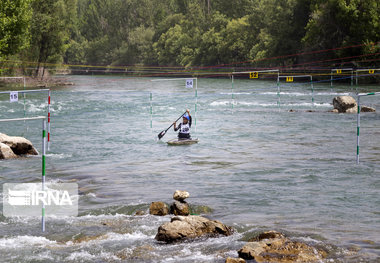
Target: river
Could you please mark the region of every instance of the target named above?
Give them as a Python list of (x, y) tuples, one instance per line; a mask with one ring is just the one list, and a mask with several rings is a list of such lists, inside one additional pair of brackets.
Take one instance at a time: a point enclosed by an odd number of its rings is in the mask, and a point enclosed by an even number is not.
[[(356, 114), (331, 114), (333, 97), (340, 95), (350, 95), (356, 88), (342, 84), (330, 88), (329, 84), (315, 83), (313, 94), (309, 83), (281, 83), (281, 93), (278, 97), (276, 82), (268, 81), (235, 79), (233, 90), (230, 79), (197, 79), (197, 88), (186, 88), (184, 80), (150, 82), (150, 78), (132, 78), (113, 76), (67, 76), (73, 86), (52, 88), (51, 148), (47, 155), (47, 182), (76, 182), (79, 186), (79, 217), (47, 218), (45, 234), (41, 232), (39, 218), (7, 218), (0, 214), (0, 262), (40, 262), (45, 261), (88, 262), (224, 262), (227, 256), (237, 257), (237, 250), (242, 247), (246, 240), (263, 230), (275, 230), (284, 232), (291, 237), (329, 250), (326, 262), (379, 262), (380, 258), (380, 113), (361, 113), (360, 164), (356, 165)], [(208, 206), (213, 211), (205, 216), (232, 226), (237, 230), (232, 236), (206, 239), (164, 246), (153, 239), (160, 224), (170, 220), (170, 216), (133, 216), (137, 210), (147, 211), (152, 201), (172, 202), (172, 196), (176, 188), (190, 192), (189, 203), (195, 207)], [(41, 157), (37, 156), (4, 161), (0, 161), (0, 178), (3, 183), (20, 183), (41, 182)], [(156, 135), (166, 128), (188, 108), (193, 117), (192, 137), (201, 140), (197, 145), (170, 147), (165, 142), (177, 136), (171, 129), (160, 142)], [(24, 136), (33, 142), (37, 149), (41, 149), (41, 121), (1, 123), (0, 132), (16, 136)], [(25, 101), (25, 117), (46, 115), (47, 105), (46, 94), (27, 94)], [(24, 100), (14, 103), (9, 103), (9, 95), (0, 94), (0, 119), (24, 117)], [(379, 96), (369, 96), (361, 99), (362, 104), (380, 109)], [(374, 92), (379, 86), (360, 86), (360, 92)], [(1, 90), (10, 90), (9, 86), (2, 86)]]

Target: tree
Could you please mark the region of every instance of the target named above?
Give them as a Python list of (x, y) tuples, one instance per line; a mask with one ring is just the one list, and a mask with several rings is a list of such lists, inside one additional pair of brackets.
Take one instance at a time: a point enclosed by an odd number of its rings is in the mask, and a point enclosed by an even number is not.
[(1, 0), (0, 5), (0, 57), (4, 56), (4, 57), (15, 54), (28, 46), (30, 37), (29, 30), (29, 23), (31, 16), (32, 12), (30, 8), (30, 0)]
[[(40, 67), (47, 63), (59, 63), (63, 61), (63, 56), (68, 46), (70, 22), (70, 10), (73, 3), (75, 9), (76, 1), (74, 0), (70, 1), (62, 0), (34, 0), (32, 4), (33, 12), (33, 16), (31, 22), (31, 34), (32, 34), (30, 51), (28, 55), (33, 61), (37, 61), (37, 66), (36, 75), (39, 74)], [(44, 77), (44, 67), (40, 77)]]
[[(316, 50), (321, 49), (329, 49), (338, 48), (342, 46), (347, 46), (374, 42), (375, 43), (380, 42), (380, 3), (376, 0), (355, 0), (351, 1), (339, 0), (327, 0), (329, 1), (316, 0), (309, 21), (306, 27), (307, 31), (303, 41), (305, 47)], [(341, 56), (358, 55), (365, 51), (369, 48), (366, 45), (363, 49), (353, 48), (334, 52), (336, 56)], [(331, 58), (331, 52), (327, 55)]]
[[(300, 53), (302, 49), (302, 45), (301, 41), (305, 33), (305, 27), (309, 18), (310, 0), (261, 0), (255, 11), (250, 17), (251, 31), (258, 35), (250, 52), (251, 59), (255, 60), (260, 59), (291, 54), (294, 53)], [(272, 66), (279, 63), (279, 61), (271, 60), (265, 65)], [(289, 61), (282, 61), (281, 64), (294, 63), (296, 58), (295, 56)]]

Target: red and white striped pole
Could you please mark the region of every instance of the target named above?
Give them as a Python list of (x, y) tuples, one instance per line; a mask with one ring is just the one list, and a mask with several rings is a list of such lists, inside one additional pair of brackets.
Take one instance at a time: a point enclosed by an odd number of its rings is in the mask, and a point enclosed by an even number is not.
[(51, 97), (51, 92), (49, 88), (48, 95), (48, 124), (47, 131), (48, 129), (47, 137), (48, 141), (47, 146), (49, 152), (50, 150), (50, 116), (51, 118), (50, 113)]

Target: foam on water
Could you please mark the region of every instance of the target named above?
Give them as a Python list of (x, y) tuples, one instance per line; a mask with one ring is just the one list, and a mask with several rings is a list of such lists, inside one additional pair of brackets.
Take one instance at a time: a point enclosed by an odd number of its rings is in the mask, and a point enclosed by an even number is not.
[(54, 245), (57, 243), (54, 241), (48, 240), (47, 238), (40, 236), (16, 236), (14, 237), (9, 237), (1, 238), (0, 241), (0, 249), (19, 249), (27, 247), (35, 246), (40, 247), (44, 247), (48, 245)]

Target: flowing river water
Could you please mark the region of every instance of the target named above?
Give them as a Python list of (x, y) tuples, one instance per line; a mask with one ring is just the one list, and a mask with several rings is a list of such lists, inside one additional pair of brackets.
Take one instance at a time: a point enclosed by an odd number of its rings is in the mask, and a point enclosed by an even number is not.
[[(135, 78), (100, 76), (68, 76), (75, 85), (62, 88), (52, 88), (51, 148), (47, 155), (47, 182), (76, 182), (79, 186), (79, 216), (56, 218), (47, 216), (45, 233), (41, 232), (39, 218), (9, 218), (0, 213), (0, 261), (5, 262), (213, 262), (224, 262), (227, 256), (237, 257), (237, 251), (251, 237), (263, 230), (275, 230), (284, 232), (291, 237), (325, 249), (329, 252), (325, 262), (380, 262), (380, 113), (361, 113), (360, 164), (356, 165), (356, 114), (331, 114), (333, 97), (340, 95), (350, 95), (356, 88), (344, 83), (330, 88), (330, 84), (314, 84), (314, 104), (310, 86), (304, 83), (282, 84), (279, 99), (275, 81), (235, 80), (233, 90), (229, 79), (198, 79), (197, 99), (194, 88), (186, 88), (184, 80), (150, 82), (149, 78)], [(172, 202), (172, 195), (176, 189), (187, 190), (191, 196), (188, 201), (197, 213), (203, 214), (203, 206), (211, 207), (206, 216), (234, 227), (237, 231), (230, 237), (207, 238), (189, 242), (166, 245), (155, 241), (154, 237), (160, 225), (170, 220), (170, 216), (133, 216), (137, 210), (147, 211), (152, 201)], [(0, 178), (3, 183), (28, 183), (41, 181), (41, 158), (39, 156), (0, 161)], [(190, 109), (193, 119), (192, 136), (201, 140), (197, 145), (171, 147), (164, 142), (177, 136), (171, 129), (160, 142), (156, 135), (167, 127), (187, 109)], [(0, 123), (0, 132), (16, 136), (24, 136), (33, 142), (37, 149), (41, 149), (41, 121)], [(46, 94), (27, 94), (25, 101), (25, 117), (46, 115), (47, 105)], [(14, 103), (9, 103), (9, 95), (0, 94), (0, 119), (24, 117), (24, 100)], [(379, 96), (369, 96), (361, 99), (362, 104), (380, 109)], [(374, 92), (379, 86), (360, 86), (360, 92)], [(18, 89), (14, 86), (3, 86), (1, 90)]]

